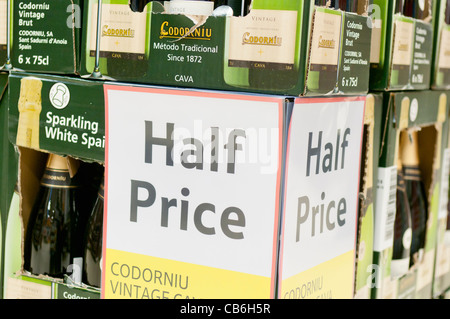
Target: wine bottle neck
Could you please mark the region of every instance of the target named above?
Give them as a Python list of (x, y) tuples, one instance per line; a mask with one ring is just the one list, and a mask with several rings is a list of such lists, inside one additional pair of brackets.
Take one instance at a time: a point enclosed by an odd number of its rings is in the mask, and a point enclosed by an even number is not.
[(58, 154), (49, 154), (49, 155), (46, 166), (47, 169), (51, 169), (66, 170), (68, 171), (68, 167), (67, 160), (65, 157), (57, 155)]
[(103, 201), (104, 197), (104, 185), (102, 182), (99, 188), (98, 194), (99, 198), (101, 198)]
[(401, 132), (400, 139), (400, 158), (403, 166), (419, 166), (420, 161), (419, 159), (418, 136), (417, 130), (413, 132), (409, 132), (403, 131), (405, 132)]
[(68, 162), (66, 158), (55, 154), (50, 154), (46, 164), (46, 168), (43, 175), (41, 179), (41, 185), (49, 187), (64, 188), (72, 188), (77, 187), (70, 175), (69, 170), (69, 166)]
[(395, 4), (395, 13), (403, 13), (404, 4), (404, 0), (397, 0)]
[(25, 111), (36, 111), (41, 112), (41, 99), (42, 81), (39, 79), (31, 77), (26, 77), (21, 79), (20, 92), (19, 103), (18, 107), (20, 112)]

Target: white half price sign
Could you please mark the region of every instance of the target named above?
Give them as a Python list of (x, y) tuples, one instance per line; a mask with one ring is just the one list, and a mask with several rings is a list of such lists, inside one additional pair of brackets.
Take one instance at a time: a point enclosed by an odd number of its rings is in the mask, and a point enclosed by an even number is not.
[(338, 98), (298, 99), (294, 106), (289, 129), (287, 155), (283, 225), (280, 274), (281, 278), (279, 297), (289, 299), (324, 298), (352, 298), (353, 294), (356, 235), (361, 149), (364, 118), (365, 99), (358, 97)]
[(105, 222), (105, 255), (102, 293), (105, 298), (267, 298), (273, 297), (277, 230), (279, 219), (279, 196), (284, 98), (156, 88), (143, 88), (106, 84), (106, 133)]

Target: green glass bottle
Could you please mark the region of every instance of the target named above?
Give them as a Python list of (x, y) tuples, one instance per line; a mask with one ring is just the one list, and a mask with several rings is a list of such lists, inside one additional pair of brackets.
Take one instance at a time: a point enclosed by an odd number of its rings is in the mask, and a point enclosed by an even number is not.
[(148, 3), (152, 1), (148, 0), (130, 0), (129, 3), (130, 7), (133, 12), (143, 12), (145, 7), (147, 4)]
[(371, 0), (339, 0), (339, 8), (344, 11), (354, 13), (361, 14), (359, 15), (366, 13), (368, 9), (368, 6), (372, 4), (374, 2)]
[(354, 0), (339, 0), (339, 8), (344, 11), (349, 12), (357, 12), (358, 1)]
[(418, 132), (416, 131), (411, 132), (403, 131), (400, 136), (400, 151), (406, 190), (410, 207), (412, 228), (412, 238), (410, 256), (410, 265), (414, 264), (421, 258), (425, 244), (427, 224), (428, 214), (428, 201), (423, 180), (422, 179), (420, 167), (418, 136)]
[(405, 0), (405, 1), (403, 9), (403, 14), (406, 16), (410, 17), (414, 17), (414, 14), (415, 0)]
[(236, 16), (246, 16), (249, 12), (250, 10), (251, 0), (218, 0), (214, 1), (214, 7), (216, 8), (220, 6), (225, 5), (231, 7), (233, 11), (233, 15)]
[(408, 16), (413, 13), (409, 13), (411, 6), (410, 2), (405, 0), (403, 8), (403, 16), (396, 16), (394, 19), (394, 37), (390, 76), (390, 84), (392, 88), (401, 89), (409, 85), (410, 81), (413, 56), (414, 21)]
[(450, 0), (447, 0), (445, 6), (445, 23), (448, 25), (450, 25)]
[(82, 249), (80, 243), (82, 242), (80, 216), (76, 194), (78, 187), (75, 176), (71, 178), (66, 158), (55, 154), (50, 154), (48, 158), (46, 168), (41, 179), (39, 192), (30, 215), (26, 231), (24, 254), (24, 269), (35, 275), (46, 275), (57, 278), (63, 278), (65, 274), (69, 272), (69, 265), (74, 264), (75, 258), (82, 258)]
[(315, 0), (315, 5), (318, 6), (327, 7), (335, 9), (339, 9), (340, 7), (340, 2), (341, 4), (342, 0)]
[(101, 287), (101, 282), (102, 252), (103, 242), (102, 238), (103, 234), (103, 224), (104, 202), (104, 186), (102, 182), (100, 186), (97, 199), (95, 203), (87, 223), (84, 240), (83, 279), (83, 283), (96, 287)]
[(298, 83), (300, 75), (299, 71), (301, 62), (302, 36), (302, 26), (305, 0), (282, 0), (278, 1), (266, 0), (252, 0), (250, 12), (245, 18), (239, 17), (228, 17), (226, 26), (224, 64), (224, 80), (229, 86), (248, 88), (256, 90), (267, 90), (284, 92), (294, 87)]
[(413, 18), (422, 20), (431, 15), (432, 5), (431, 1), (425, 0), (405, 0), (404, 9), (404, 15)]
[(400, 13), (401, 15), (404, 11), (404, 0), (396, 0), (395, 3), (394, 13), (396, 14)]
[[(94, 0), (88, 0), (86, 3), (86, 24), (87, 28), (86, 35), (85, 65), (87, 72), (94, 73), (98, 72), (107, 78), (118, 79), (133, 81), (140, 81), (147, 73), (150, 50), (149, 35), (152, 2), (144, 0)], [(100, 16), (98, 11), (99, 3), (101, 4)]]
[(436, 86), (441, 87), (448, 85), (450, 82), (450, 63), (447, 47), (449, 46), (448, 42), (450, 31), (450, 0), (440, 1), (440, 5), (436, 7), (443, 11), (443, 21), (438, 22), (443, 24), (439, 31), (440, 35), (438, 36), (440, 37), (439, 44), (437, 50), (438, 55), (437, 59), (437, 63)]
[(327, 8), (323, 8), (317, 7), (314, 13), (314, 29), (313, 27), (310, 43), (309, 62), (307, 80), (307, 90), (312, 93), (321, 95), (336, 92), (338, 87), (338, 66), (340, 55), (341, 31), (344, 18), (344, 13), (340, 10), (335, 10)]
[(393, 256), (392, 254), (391, 272), (394, 277), (399, 277), (407, 273), (410, 263), (410, 253), (412, 234), (411, 214), (405, 181), (404, 179), (402, 165), (400, 160), (397, 166), (397, 182), (396, 205), (396, 212), (394, 225)]

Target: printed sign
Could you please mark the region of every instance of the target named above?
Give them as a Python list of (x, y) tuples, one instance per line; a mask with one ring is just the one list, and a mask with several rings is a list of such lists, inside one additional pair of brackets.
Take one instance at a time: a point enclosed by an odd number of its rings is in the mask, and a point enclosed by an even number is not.
[[(110, 4), (102, 3), (101, 22), (101, 26), (100, 56), (104, 57), (121, 58), (125, 58), (140, 60), (144, 59), (145, 54), (147, 13), (146, 7), (142, 13), (135, 13), (131, 11), (129, 5), (117, 4)], [(92, 28), (90, 40), (90, 56), (95, 56), (97, 44), (97, 28)], [(92, 3), (92, 13), (90, 22), (92, 26), (97, 26), (98, 10), (98, 3)]]
[(282, 127), (284, 98), (267, 97), (110, 85), (105, 85), (106, 113), (106, 150), (104, 255), (102, 291), (102, 298), (153, 299), (194, 298), (272, 298), (274, 294), (274, 278), (279, 217), (279, 197)]
[(248, 16), (253, 18), (244, 19), (240, 17), (234, 17), (230, 18), (230, 25), (229, 56), (228, 65), (231, 67), (245, 67), (258, 69), (262, 68), (284, 70), (291, 70), (294, 68), (296, 36), (298, 36), (296, 32), (297, 19), (301, 19), (297, 15), (297, 11), (289, 10), (264, 10), (252, 9)]
[(294, 107), (289, 129), (285, 185), (281, 257), (279, 298), (288, 299), (327, 298), (353, 298), (355, 266), (356, 228), (358, 209), (359, 174), (365, 101), (361, 98), (309, 99), (298, 99)]
[(79, 1), (75, 0), (69, 1), (53, 1), (35, 0), (33, 1), (11, 1), (12, 10), (11, 15), (14, 27), (12, 28), (11, 37), (12, 50), (11, 51), (11, 62), (14, 67), (20, 70), (40, 72), (45, 72), (52, 71), (52, 73), (65, 74), (71, 74), (76, 73), (77, 66), (78, 52), (77, 43), (81, 17)]
[(377, 230), (374, 235), (374, 250), (380, 252), (393, 246), (394, 233), (394, 229), (396, 206), (397, 178), (397, 166), (390, 166), (388, 167), (379, 167), (378, 171), (377, 190), (377, 195), (375, 219), (375, 229)]
[(73, 156), (102, 161), (104, 160), (104, 150), (105, 141), (103, 87), (101, 82), (40, 75), (38, 76), (26, 73), (22, 74), (18, 73), (9, 75), (9, 95), (10, 99), (9, 118), (9, 138), (12, 143), (24, 147), (51, 152), (58, 152), (62, 150)]
[(416, 20), (414, 28), (414, 44), (412, 64), (411, 73), (411, 82), (417, 89), (421, 85), (426, 89), (428, 89), (430, 81), (433, 50), (433, 28), (432, 24), (418, 20)]

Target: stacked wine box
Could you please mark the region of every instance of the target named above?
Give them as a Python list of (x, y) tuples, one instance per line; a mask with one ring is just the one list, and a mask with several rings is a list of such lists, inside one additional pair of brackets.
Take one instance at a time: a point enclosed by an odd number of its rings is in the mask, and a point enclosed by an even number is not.
[[(447, 211), (450, 154), (448, 119), (450, 108), (446, 57), (450, 11), (445, 0), (384, 1), (255, 0), (251, 1), (41, 0), (0, 0), (0, 116), (2, 124), (1, 195), (0, 202), (2, 234), (2, 298), (76, 299), (81, 298), (127, 299), (210, 298), (214, 299), (405, 298), (444, 298), (450, 285), (450, 249)], [(82, 230), (69, 234), (51, 231), (39, 207), (55, 205), (54, 212), (79, 217), (64, 222)], [(58, 202), (44, 199), (47, 188), (71, 198), (76, 212), (62, 211)], [(404, 199), (413, 192), (420, 199), (421, 209)], [(417, 151), (406, 155), (410, 141), (418, 141)], [(46, 249), (52, 244), (59, 248), (52, 256)]]
[[(381, 38), (380, 55), (371, 61), (370, 87), (371, 91), (384, 91), (383, 114), (382, 118), (385, 122), (381, 139), (377, 187), (374, 238), (374, 275), (372, 285), (372, 298), (391, 298), (395, 299), (410, 298), (434, 298), (443, 293), (445, 284), (436, 276), (436, 272), (447, 272), (447, 253), (441, 253), (446, 249), (442, 234), (446, 216), (448, 195), (442, 195), (446, 190), (448, 175), (446, 164), (448, 102), (446, 87), (442, 82), (440, 88), (430, 85), (436, 81), (436, 56), (441, 56), (442, 45), (436, 44), (438, 30), (443, 29), (446, 12), (446, 1), (429, 2), (413, 5), (413, 1), (379, 2), (381, 22), (375, 22), (378, 28), (374, 39)], [(412, 140), (417, 133), (416, 151), (410, 154), (404, 151), (405, 140)], [(408, 206), (403, 199), (416, 192), (421, 194), (422, 200)], [(418, 188), (409, 186), (419, 173), (422, 184)], [(413, 168), (419, 164), (419, 171)], [(423, 208), (417, 209), (420, 202)], [(414, 179), (409, 175), (414, 172)], [(405, 210), (411, 212), (405, 215)], [(412, 155), (416, 160), (412, 161)]]

